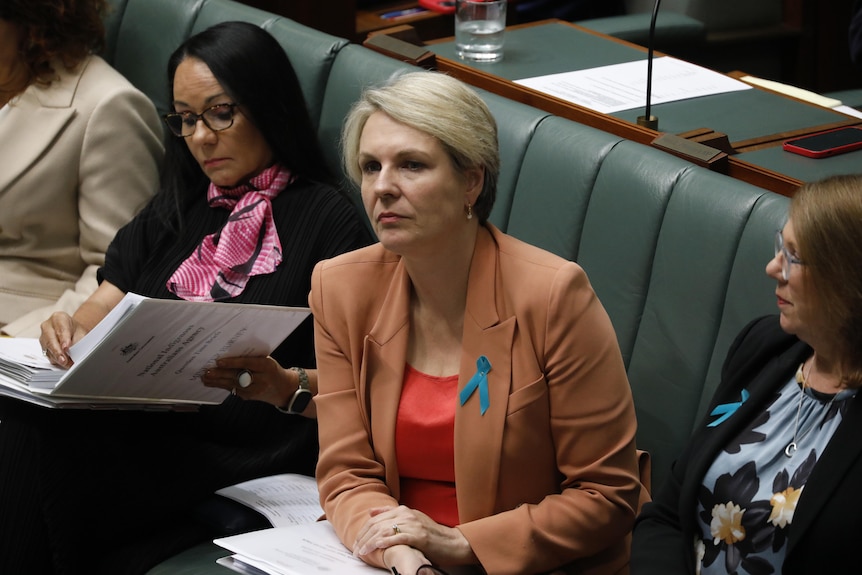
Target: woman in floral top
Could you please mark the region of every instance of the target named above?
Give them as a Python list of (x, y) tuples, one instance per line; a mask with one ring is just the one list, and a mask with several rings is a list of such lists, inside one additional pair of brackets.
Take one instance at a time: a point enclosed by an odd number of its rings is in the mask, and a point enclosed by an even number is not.
[(672, 476), (639, 518), (633, 535), (632, 574), (833, 574), (862, 572), (862, 563), (852, 552), (862, 540), (862, 401), (856, 395), (862, 379), (862, 176), (838, 176), (803, 186), (793, 198), (787, 225), (776, 233), (774, 258), (766, 265), (766, 273), (775, 280), (779, 315), (756, 319), (739, 334), (730, 349), (723, 368), (722, 379), (707, 416), (674, 466)]

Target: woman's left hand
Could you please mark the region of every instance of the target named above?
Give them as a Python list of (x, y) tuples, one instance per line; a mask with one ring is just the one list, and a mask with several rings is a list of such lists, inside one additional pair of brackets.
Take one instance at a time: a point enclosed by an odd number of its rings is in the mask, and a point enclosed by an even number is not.
[[(207, 370), (202, 377), (202, 381), (205, 386), (222, 388), (232, 392), (243, 399), (263, 401), (279, 407), (284, 406), (290, 396), (299, 384), (293, 380), (297, 377), (294, 373), (284, 369), (276, 360), (269, 356), (259, 357), (228, 357), (218, 359), (215, 367)], [(248, 383), (244, 388), (241, 383)], [(243, 376), (244, 371), (249, 373)]]
[(376, 549), (384, 549), (397, 545), (407, 545), (420, 551), (436, 565), (464, 565), (478, 562), (469, 543), (460, 530), (439, 524), (423, 513), (400, 504), (396, 507), (388, 507), (374, 508), (369, 511), (371, 516), (359, 532), (353, 548), (357, 556), (367, 555)]

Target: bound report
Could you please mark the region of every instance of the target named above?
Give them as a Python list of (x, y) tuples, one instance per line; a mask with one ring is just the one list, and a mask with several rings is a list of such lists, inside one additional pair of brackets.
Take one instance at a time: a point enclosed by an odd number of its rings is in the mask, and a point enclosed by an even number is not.
[(268, 355), (310, 315), (310, 309), (263, 305), (153, 299), (130, 293), (90, 332), (68, 351), (75, 364), (67, 370), (53, 366), (43, 355), (37, 338), (0, 338), (0, 394), (51, 407), (192, 407), (202, 404), (220, 404), (229, 392), (204, 386), (199, 378), (219, 357)]

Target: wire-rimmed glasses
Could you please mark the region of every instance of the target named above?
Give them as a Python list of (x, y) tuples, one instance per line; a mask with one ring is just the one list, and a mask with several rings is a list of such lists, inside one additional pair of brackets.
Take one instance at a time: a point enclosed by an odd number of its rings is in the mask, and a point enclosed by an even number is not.
[(208, 108), (199, 114), (189, 111), (167, 114), (163, 116), (166, 125), (175, 136), (185, 138), (194, 134), (198, 121), (202, 120), (207, 127), (214, 132), (222, 131), (231, 127), (234, 121), (236, 103), (219, 103)]
[(782, 277), (784, 281), (788, 281), (790, 276), (791, 268), (792, 264), (805, 265), (799, 258), (788, 251), (784, 243), (782, 230), (777, 230), (775, 235), (774, 254), (777, 257), (780, 253), (782, 256)]

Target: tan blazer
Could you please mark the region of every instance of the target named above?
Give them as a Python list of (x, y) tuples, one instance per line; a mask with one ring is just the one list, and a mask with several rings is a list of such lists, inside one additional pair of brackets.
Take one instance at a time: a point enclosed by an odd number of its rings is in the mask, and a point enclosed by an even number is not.
[[(485, 354), (492, 366), (489, 375), (490, 407), (481, 416), (478, 392), (455, 411), (455, 476), (460, 528), (488, 574), (537, 573), (574, 561), (567, 572), (614, 573), (628, 570), (628, 535), (635, 517), (640, 491), (635, 446), (636, 423), (631, 394), (614, 331), (580, 266), (506, 236), (490, 225), (480, 230), (472, 261), (463, 332), (459, 391), (475, 373), (477, 357)], [(399, 257), (377, 244), (318, 264), (313, 274), (310, 302), (315, 322), (315, 340), (320, 381), (317, 401), (321, 446), (317, 473), (322, 506), (343, 542), (350, 548), (371, 507), (398, 504), (399, 488), (394, 432), (409, 334), (410, 280)], [(381, 552), (371, 559), (382, 565)]]
[(151, 101), (100, 58), (92, 55), (71, 73), (59, 63), (53, 64), (60, 77), (48, 87), (33, 85), (0, 112), (0, 327), (34, 311), (32, 315), (3, 329), (14, 335), (36, 335), (38, 323), (57, 308), (73, 311), (96, 288), (95, 269), (103, 263), (105, 252), (116, 231), (136, 213), (157, 190), (159, 165), (163, 154), (161, 122)]

